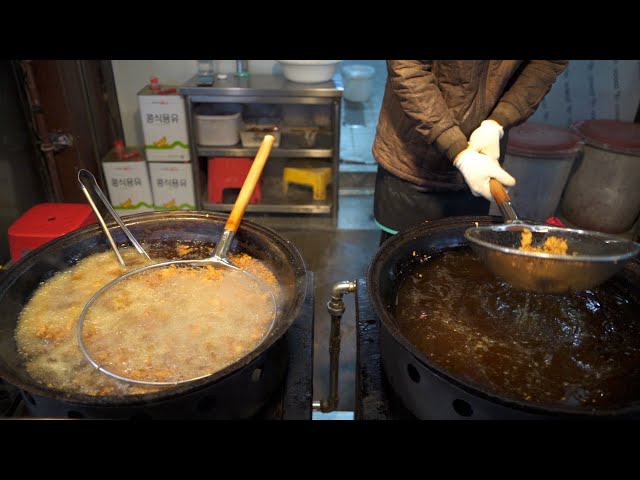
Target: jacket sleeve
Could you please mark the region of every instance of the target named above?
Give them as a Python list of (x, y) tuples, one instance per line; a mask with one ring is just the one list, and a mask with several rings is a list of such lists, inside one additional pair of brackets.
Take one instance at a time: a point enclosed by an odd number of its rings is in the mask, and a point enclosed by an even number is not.
[(493, 111), (488, 118), (496, 121), (506, 129), (520, 124), (527, 120), (533, 114), (560, 74), (567, 68), (569, 61), (565, 60), (552, 61), (540, 60), (529, 60), (524, 63), (520, 70), (518, 75), (500, 99)]
[(446, 155), (452, 161), (458, 153), (468, 147), (468, 141), (447, 105), (432, 72), (433, 61), (423, 60), (388, 60), (387, 65), (389, 78), (391, 87), (405, 113), (417, 123), (416, 129), (425, 139), (428, 143), (435, 144), (439, 151)]

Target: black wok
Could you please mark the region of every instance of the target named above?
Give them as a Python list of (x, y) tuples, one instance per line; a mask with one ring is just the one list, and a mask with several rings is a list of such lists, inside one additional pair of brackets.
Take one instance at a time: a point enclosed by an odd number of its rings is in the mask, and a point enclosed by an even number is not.
[[(244, 220), (230, 248), (231, 253), (246, 253), (265, 263), (274, 273), (284, 294), (275, 324), (268, 338), (250, 353), (235, 363), (214, 374), (199, 380), (172, 388), (148, 394), (98, 397), (55, 390), (33, 380), (26, 370), (18, 353), (14, 333), (20, 311), (41, 283), (56, 273), (71, 266), (84, 257), (110, 248), (105, 235), (98, 225), (88, 226), (59, 238), (33, 251), (4, 273), (0, 281), (0, 377), (22, 390), (28, 412), (33, 416), (126, 418), (137, 417), (170, 417), (243, 418), (253, 415), (266, 403), (285, 377), (287, 352), (282, 337), (300, 312), (306, 291), (306, 271), (302, 257), (291, 243), (266, 227)], [(181, 242), (214, 242), (221, 237), (227, 216), (213, 213), (185, 211), (141, 213), (125, 217), (125, 223), (137, 239), (146, 243), (174, 245)], [(114, 223), (110, 228), (117, 244), (126, 244), (126, 237)]]
[[(420, 224), (392, 237), (383, 244), (374, 257), (367, 273), (367, 282), (370, 298), (381, 323), (380, 352), (383, 369), (394, 393), (413, 414), (422, 419), (459, 419), (464, 418), (487, 419), (568, 418), (584, 417), (595, 418), (640, 418), (640, 398), (622, 407), (591, 411), (584, 408), (568, 406), (543, 406), (531, 402), (514, 400), (490, 393), (488, 388), (467, 381), (452, 374), (430, 359), (402, 334), (393, 315), (393, 309), (399, 285), (405, 272), (415, 259), (424, 255), (435, 255), (444, 251), (469, 245), (463, 233), (470, 227), (500, 224), (503, 220), (499, 217), (481, 216), (455, 217)], [(622, 295), (640, 304), (640, 262), (635, 258), (610, 280)]]

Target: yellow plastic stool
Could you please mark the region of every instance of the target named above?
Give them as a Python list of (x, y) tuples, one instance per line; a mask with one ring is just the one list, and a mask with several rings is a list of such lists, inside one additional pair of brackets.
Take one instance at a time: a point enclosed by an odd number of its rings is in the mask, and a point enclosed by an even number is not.
[(313, 191), (313, 200), (325, 200), (327, 184), (331, 182), (332, 169), (330, 167), (314, 168), (301, 168), (285, 167), (283, 173), (283, 190), (286, 195), (290, 183), (306, 185), (311, 187)]

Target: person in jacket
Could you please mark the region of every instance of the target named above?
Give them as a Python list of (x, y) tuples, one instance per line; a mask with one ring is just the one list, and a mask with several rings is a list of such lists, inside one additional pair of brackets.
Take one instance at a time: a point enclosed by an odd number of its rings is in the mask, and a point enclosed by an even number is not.
[(457, 215), (487, 215), (490, 204), (489, 178), (495, 178), (507, 187), (515, 186), (516, 180), (502, 168), (508, 129), (525, 122), (535, 111), (557, 78), (568, 67), (568, 61), (524, 60), (387, 60), (388, 75), (372, 153), (378, 163), (374, 199), (374, 215), (376, 223), (382, 230), (381, 243), (390, 236), (416, 223)]

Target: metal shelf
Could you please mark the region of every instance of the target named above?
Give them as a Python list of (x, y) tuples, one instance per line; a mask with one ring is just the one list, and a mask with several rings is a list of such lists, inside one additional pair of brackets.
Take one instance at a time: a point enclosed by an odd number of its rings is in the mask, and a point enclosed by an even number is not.
[[(304, 205), (286, 204), (251, 204), (247, 206), (246, 213), (289, 213), (312, 214), (327, 214), (331, 213), (331, 204), (308, 204)], [(203, 200), (203, 208), (206, 210), (221, 212), (229, 212), (233, 209), (233, 204), (214, 204)]]
[[(296, 225), (305, 228), (334, 228), (337, 224), (339, 177), (338, 173), (340, 134), (340, 113), (343, 88), (338, 76), (331, 81), (320, 84), (300, 84), (287, 81), (280, 75), (251, 75), (246, 79), (230, 78), (221, 82), (217, 79), (213, 87), (199, 87), (193, 79), (179, 89), (185, 99), (191, 142), (192, 163), (195, 183), (198, 208), (211, 211), (228, 212), (232, 210), (236, 194), (226, 192), (221, 204), (209, 202), (206, 188), (207, 178), (206, 157), (255, 157), (258, 147), (244, 148), (241, 143), (231, 146), (200, 146), (193, 141), (194, 123), (194, 105), (204, 103), (240, 103), (299, 104), (308, 109), (329, 106), (331, 113), (331, 123), (327, 130), (319, 130), (314, 146), (310, 148), (304, 144), (302, 136), (283, 130), (280, 146), (271, 150), (270, 157), (274, 158), (263, 174), (262, 199), (260, 204), (249, 204), (246, 213), (264, 223), (283, 225)], [(310, 189), (291, 185), (288, 196), (282, 193), (282, 168), (287, 161), (302, 166), (308, 162), (318, 162), (332, 166), (332, 182), (327, 189), (326, 201), (314, 201)], [(275, 178), (278, 183), (270, 183), (269, 177)]]
[[(272, 148), (270, 156), (282, 158), (292, 157), (307, 158), (332, 158), (334, 153), (333, 147), (333, 136), (329, 133), (324, 133), (320, 132), (317, 136), (315, 145), (311, 148), (306, 148), (301, 146), (302, 142), (301, 136), (293, 134), (283, 134), (278, 148)], [(258, 151), (258, 147), (243, 147), (240, 143), (236, 145), (227, 147), (223, 146), (196, 146), (198, 156), (240, 156), (254, 157)]]
[[(327, 185), (326, 201), (313, 201), (311, 188), (292, 184), (287, 194), (283, 194), (281, 178), (264, 177), (261, 188), (262, 192), (262, 201), (258, 204), (248, 204), (246, 213), (262, 213), (307, 214), (326, 215), (332, 212), (333, 185)], [(232, 191), (225, 191), (223, 199), (224, 203), (213, 203), (208, 201), (208, 195), (205, 189), (202, 195), (203, 209), (221, 212), (231, 212), (236, 196)]]
[(198, 79), (197, 74), (179, 88), (183, 96), (192, 97), (194, 102), (206, 102), (233, 101), (287, 103), (330, 103), (335, 98), (340, 98), (343, 93), (343, 87), (340, 75), (335, 75), (331, 81), (313, 84), (305, 84), (288, 81), (281, 75), (257, 74), (251, 74), (247, 77), (241, 78), (230, 75), (225, 79), (216, 78), (213, 85), (209, 87), (198, 86)]

